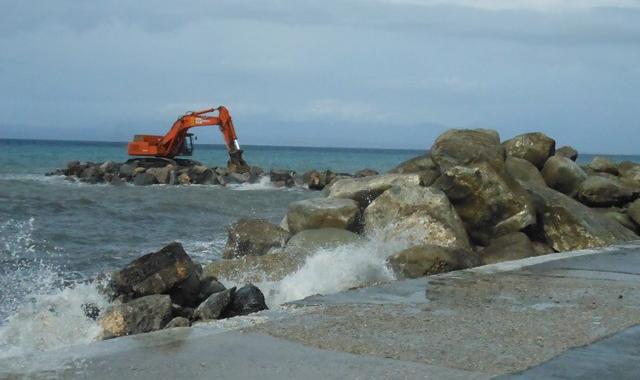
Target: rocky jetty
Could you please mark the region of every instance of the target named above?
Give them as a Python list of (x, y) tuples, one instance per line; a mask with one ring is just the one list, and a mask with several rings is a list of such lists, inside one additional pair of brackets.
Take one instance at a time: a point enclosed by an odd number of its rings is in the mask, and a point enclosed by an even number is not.
[(148, 332), (164, 328), (181, 327), (189, 327), (192, 322), (219, 319), (249, 314), (267, 309), (264, 296), (258, 288), (250, 283), (240, 288), (227, 288), (214, 277), (203, 275), (202, 267), (191, 259), (180, 243), (174, 242), (155, 252), (147, 254), (131, 262), (124, 268), (111, 274), (111, 279), (106, 291), (113, 302), (107, 310), (98, 310), (91, 305), (86, 305), (84, 314), (93, 319), (97, 319), (103, 331), (103, 339)]
[[(628, 162), (616, 163), (598, 156), (589, 165), (581, 166), (575, 161), (579, 153), (568, 145), (557, 150), (555, 140), (542, 133), (526, 133), (503, 142), (496, 131), (484, 129), (450, 130), (442, 134), (424, 154), (406, 161), (385, 174), (365, 171), (353, 176), (315, 171), (304, 174), (304, 181), (312, 189), (324, 189), (324, 197), (291, 203), (280, 226), (263, 226), (262, 231), (274, 231), (272, 244), (266, 250), (262, 233), (250, 233), (251, 226), (233, 225), (225, 260), (205, 266), (204, 272), (210, 274), (266, 271), (276, 280), (296, 270), (315, 249), (345, 245), (358, 246), (368, 238), (383, 241), (402, 241), (404, 249), (389, 254), (388, 263), (399, 277), (415, 277), (554, 252), (601, 247), (624, 241), (640, 239), (640, 164)], [(247, 242), (241, 247), (234, 243), (235, 235)]]

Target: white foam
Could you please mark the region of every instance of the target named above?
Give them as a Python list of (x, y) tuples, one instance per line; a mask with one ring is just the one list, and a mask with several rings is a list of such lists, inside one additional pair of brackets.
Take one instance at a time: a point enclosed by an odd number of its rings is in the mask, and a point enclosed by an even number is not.
[(262, 176), (257, 183), (253, 183), (229, 184), (227, 187), (230, 189), (239, 191), (256, 190), (271, 190), (278, 189), (272, 184), (269, 176)]

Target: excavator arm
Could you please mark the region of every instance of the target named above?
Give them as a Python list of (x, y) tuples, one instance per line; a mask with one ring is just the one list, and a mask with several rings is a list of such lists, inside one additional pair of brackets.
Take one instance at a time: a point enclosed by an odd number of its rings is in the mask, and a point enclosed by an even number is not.
[[(152, 156), (172, 159), (177, 156), (182, 155), (185, 150), (186, 139), (190, 136), (188, 133), (189, 129), (196, 127), (211, 126), (218, 126), (223, 135), (230, 159), (228, 163), (229, 168), (233, 171), (245, 172), (249, 167), (242, 157), (242, 151), (240, 148), (232, 119), (227, 108), (222, 105), (217, 108), (212, 108), (200, 111), (187, 113), (176, 120), (168, 133), (163, 136), (141, 135), (136, 135), (133, 141), (128, 144), (128, 151), (129, 155), (138, 156)], [(219, 112), (217, 116), (209, 115), (215, 111)]]

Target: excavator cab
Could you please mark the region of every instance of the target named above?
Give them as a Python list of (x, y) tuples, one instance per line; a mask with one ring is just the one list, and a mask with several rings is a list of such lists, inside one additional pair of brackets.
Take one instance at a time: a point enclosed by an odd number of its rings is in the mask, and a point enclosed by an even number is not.
[(180, 151), (179, 156), (192, 156), (193, 152), (193, 134), (191, 133), (186, 133), (184, 141), (182, 147)]

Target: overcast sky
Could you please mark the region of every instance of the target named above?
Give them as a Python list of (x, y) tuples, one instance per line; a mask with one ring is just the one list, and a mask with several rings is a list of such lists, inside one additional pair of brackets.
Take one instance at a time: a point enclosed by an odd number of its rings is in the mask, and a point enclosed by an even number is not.
[[(135, 133), (164, 133), (180, 113), (224, 103), (231, 111), (242, 144), (426, 148), (446, 128), (486, 127), (498, 129), (504, 139), (526, 131), (540, 130), (556, 138), (559, 144), (571, 144), (584, 152), (640, 154), (640, 1), (630, 0), (486, 0), (384, 0), (142, 1), (0, 0), (0, 137), (125, 141)], [(199, 129), (200, 142), (221, 143), (217, 131)]]

